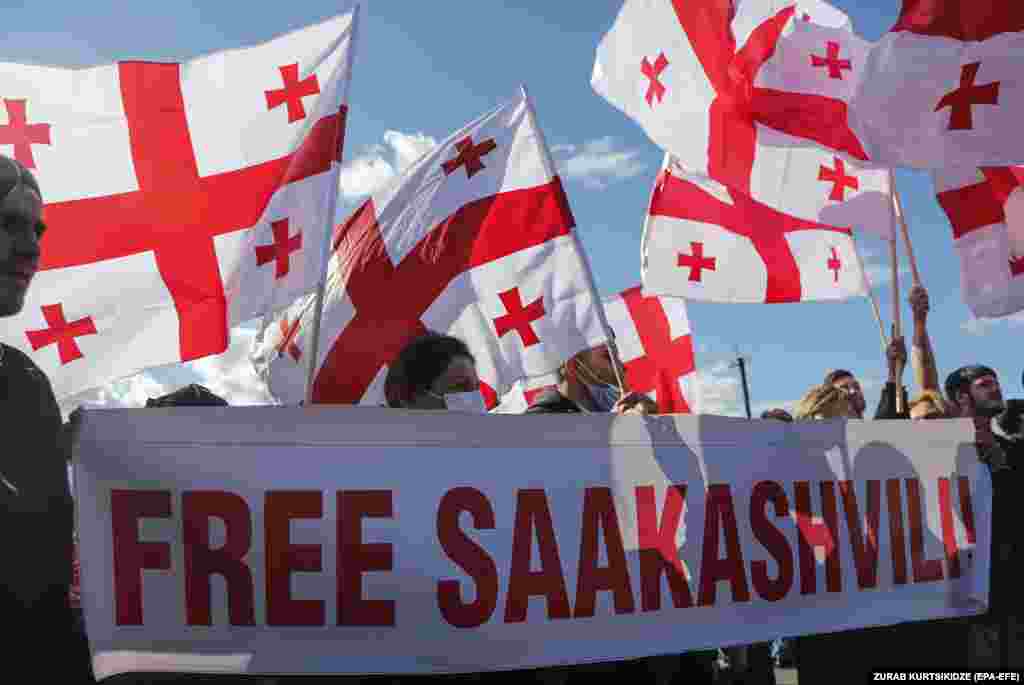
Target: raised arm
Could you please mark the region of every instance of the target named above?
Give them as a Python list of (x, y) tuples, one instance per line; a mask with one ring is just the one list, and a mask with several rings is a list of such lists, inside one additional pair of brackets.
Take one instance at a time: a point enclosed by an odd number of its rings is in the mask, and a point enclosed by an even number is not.
[(912, 344), (912, 360), (915, 380), (921, 391), (928, 390), (940, 391), (937, 368), (926, 325), (927, 317), (930, 308), (928, 294), (926, 290), (920, 285), (916, 285), (911, 288), (909, 295), (909, 301), (912, 309), (914, 330)]

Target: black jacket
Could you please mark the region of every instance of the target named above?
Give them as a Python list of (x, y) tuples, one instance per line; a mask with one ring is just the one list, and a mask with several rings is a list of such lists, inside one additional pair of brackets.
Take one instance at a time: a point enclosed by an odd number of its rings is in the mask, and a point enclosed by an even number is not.
[[(48, 668), (62, 673), (56, 682), (81, 682), (74, 675), (68, 679), (68, 656), (80, 653), (80, 635), (76, 637), (68, 597), (72, 570), (73, 510), (68, 481), (66, 451), (63, 445), (61, 414), (48, 379), (26, 355), (14, 348), (0, 345), (0, 412), (5, 438), (0, 454), (0, 570), (0, 627), (6, 635), (4, 670), (17, 671), (23, 657), (35, 680), (50, 680)], [(39, 648), (59, 658), (37, 659)]]
[(905, 387), (900, 387), (903, 403), (903, 412), (897, 411), (896, 402), (896, 384), (888, 380), (884, 386), (874, 418), (877, 420), (886, 419), (909, 419), (909, 408), (908, 395)]
[(525, 413), (583, 413), (583, 409), (575, 402), (561, 394), (557, 389), (549, 389), (539, 394)]

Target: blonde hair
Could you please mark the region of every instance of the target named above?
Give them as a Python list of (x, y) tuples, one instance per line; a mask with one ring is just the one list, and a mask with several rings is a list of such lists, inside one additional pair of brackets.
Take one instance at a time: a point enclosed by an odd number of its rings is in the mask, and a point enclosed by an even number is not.
[(940, 392), (936, 390), (924, 390), (914, 399), (910, 403), (908, 409), (912, 411), (916, 407), (920, 405), (929, 405), (931, 409), (937, 410), (943, 417), (948, 417), (953, 415), (949, 403), (945, 400)]
[(806, 393), (799, 403), (796, 410), (795, 419), (800, 420), (827, 419), (841, 417), (856, 418), (848, 393), (842, 389), (828, 384), (814, 387)]

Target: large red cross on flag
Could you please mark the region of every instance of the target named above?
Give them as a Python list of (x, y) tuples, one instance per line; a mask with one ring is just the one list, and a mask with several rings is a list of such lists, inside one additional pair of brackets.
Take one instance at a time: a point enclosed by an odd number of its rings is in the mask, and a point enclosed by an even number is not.
[(1024, 167), (949, 168), (934, 172), (934, 180), (938, 201), (948, 216), (953, 229), (954, 242), (960, 257), (962, 290), (965, 301), (976, 317), (998, 317), (1024, 310)]
[[(852, 34), (846, 15), (821, 2), (800, 3), (799, 11), (808, 21), (794, 21), (795, 9), (757, 0), (740, 4), (734, 17), (717, 3), (701, 0), (686, 3), (663, 1), (639, 2), (629, 1), (599, 48), (593, 83), (596, 90), (639, 122), (657, 143), (676, 155), (683, 169), (709, 176), (788, 214), (810, 220), (888, 235), (892, 226), (888, 174), (808, 143), (808, 138), (863, 159), (848, 129), (833, 140), (823, 125), (845, 120), (845, 104), (859, 80), (869, 45)], [(632, 91), (629, 63), (637, 55), (665, 49), (671, 67), (662, 74), (665, 90), (663, 104), (651, 111), (641, 95)], [(830, 50), (841, 55), (842, 80), (831, 78), (828, 70), (815, 65), (812, 56), (828, 55)], [(844, 165), (844, 193), (836, 194), (821, 168), (837, 169), (836, 158)]]
[[(868, 156), (847, 121), (848, 90), (861, 66), (858, 62), (862, 43), (846, 29), (828, 29), (824, 35), (808, 22), (794, 22), (796, 5), (777, 10), (769, 0), (748, 0), (734, 13), (731, 3), (718, 0), (626, 0), (611, 30), (599, 44), (592, 79), (594, 89), (644, 128), (652, 140), (679, 158), (685, 168), (711, 177), (741, 190), (748, 190), (761, 127), (790, 135), (805, 145), (809, 140), (863, 161)], [(780, 38), (786, 28), (795, 33), (816, 32), (814, 40), (801, 48), (802, 54), (786, 57), (786, 71), (802, 74), (803, 88), (786, 82), (758, 82), (762, 70), (775, 55)], [(645, 98), (648, 81), (640, 67), (645, 56), (663, 53), (671, 67), (659, 76), (663, 89), (660, 106), (651, 108)], [(844, 57), (842, 79), (830, 79), (828, 71), (815, 66), (811, 58), (831, 42)], [(842, 13), (828, 7), (829, 20)], [(817, 13), (816, 7), (803, 10), (811, 16)]]
[[(1005, 164), (1023, 159), (1024, 141), (997, 142), (1011, 136), (1024, 107), (1024, 18), (1017, 2), (974, 3), (983, 9), (962, 10), (963, 0), (906, 0), (899, 24), (876, 45), (855, 36), (848, 22), (834, 20), (841, 13), (822, 2), (802, 2), (781, 8), (775, 0), (745, 0), (741, 3), (705, 0), (626, 0), (615, 23), (599, 44), (592, 80), (596, 91), (638, 123), (658, 145), (677, 156), (684, 167), (744, 191), (763, 142), (760, 132), (765, 129), (791, 136), (790, 145), (815, 144), (853, 160), (869, 160), (876, 165), (936, 168), (953, 165)], [(640, 69), (644, 55), (664, 53), (670, 66), (659, 79), (664, 92), (658, 107), (650, 107), (645, 98), (647, 79)]]
[(606, 313), (616, 337), (616, 346), (626, 371), (626, 381), (630, 390), (647, 394), (657, 401), (660, 413), (690, 413), (697, 405), (697, 385), (693, 342), (685, 305), (682, 299), (642, 295), (640, 285), (622, 292), (604, 303)]
[[(313, 394), (314, 402), (380, 404), (383, 400), (383, 382), (388, 366), (406, 343), (430, 329), (464, 339), (476, 357), (478, 373), (492, 402), (518, 379), (551, 373), (562, 361), (605, 340), (600, 311), (586, 282), (584, 260), (571, 233), (574, 221), (527, 99), (522, 95), (473, 121), (417, 161), (387, 188), (374, 194), (336, 231), (325, 298)], [(284, 403), (295, 403), (304, 398), (305, 365), (276, 352), (278, 324), (270, 323), (253, 348), (253, 362), (275, 396)], [(293, 341), (304, 350), (314, 311), (308, 297), (283, 315), (302, 322)]]
[[(34, 361), (47, 372), (60, 398), (152, 366), (194, 359), (226, 350), (230, 326), (286, 305), (313, 288), (320, 272), (321, 247), (333, 218), (357, 13), (357, 6), (348, 13), (249, 48), (217, 53), (179, 64), (129, 62), (81, 70), (19, 66), (0, 71), (0, 99), (26, 101), (30, 121), (48, 124), (49, 144), (31, 147), (45, 201), (44, 216), (50, 228), (42, 241), (41, 269), (30, 289), (21, 315), (5, 320), (0, 341), (23, 348), (32, 343)], [(69, 354), (70, 345), (36, 345), (29, 332), (47, 330), (46, 306), (59, 304), (67, 322), (90, 320), (96, 333), (74, 338), (77, 354)], [(319, 90), (294, 93), (302, 105), (289, 116), (282, 109), (268, 109), (266, 92), (281, 87), (282, 66), (293, 65), (301, 82), (318, 82)]]
[[(864, 292), (863, 277), (856, 254), (851, 230), (786, 214), (740, 191), (699, 176), (688, 174), (669, 158), (654, 187), (644, 232), (642, 272), (645, 294), (670, 295), (708, 301), (778, 303), (847, 298)], [(679, 256), (692, 255), (694, 243), (701, 244), (701, 256), (706, 260), (714, 259), (714, 270), (704, 270), (699, 280), (693, 279), (690, 263)]]

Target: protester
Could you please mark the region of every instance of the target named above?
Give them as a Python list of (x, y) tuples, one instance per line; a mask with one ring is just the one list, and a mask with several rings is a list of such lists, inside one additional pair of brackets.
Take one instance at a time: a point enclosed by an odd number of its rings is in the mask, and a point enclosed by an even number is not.
[(385, 382), (385, 396), (389, 407), (426, 410), (457, 410), (485, 413), (486, 405), (480, 392), (474, 357), (464, 342), (454, 337), (431, 332), (412, 341), (402, 350), (390, 367)]
[(781, 408), (774, 408), (769, 410), (765, 410), (760, 416), (761, 419), (774, 419), (789, 423), (793, 422), (793, 417), (785, 410)]
[(207, 388), (198, 384), (190, 384), (168, 394), (155, 398), (147, 399), (146, 408), (159, 407), (186, 406), (228, 406), (228, 402), (212, 392)]
[[(0, 534), (4, 551), (0, 569), (0, 625), (5, 635), (3, 671), (11, 676), (31, 673), (32, 682), (92, 683), (87, 645), (75, 627), (69, 599), (73, 560), (73, 509), (70, 493), (61, 414), (47, 376), (21, 350), (0, 344), (0, 405), (7, 434), (7, 446), (0, 453)], [(21, 163), (0, 155), (0, 317), (16, 315), (23, 309), (26, 293), (40, 262), (40, 239), (45, 228), (42, 219), (42, 193), (34, 176)]]
[(979, 459), (989, 467), (992, 483), (992, 535), (989, 607), (987, 613), (969, 619), (968, 666), (972, 668), (997, 669), (1019, 669), (1024, 667), (1024, 611), (1021, 606), (1023, 596), (1017, 588), (1017, 577), (1024, 565), (1024, 542), (1021, 538), (1020, 521), (1024, 512), (1021, 502), (1024, 468), (1020, 465), (1024, 455), (1024, 442), (1017, 438), (998, 435), (992, 429), (992, 419), (1006, 409), (996, 372), (987, 367), (975, 365), (959, 368), (949, 375), (945, 384), (946, 394), (960, 417), (973, 419), (975, 429), (975, 438)]
[(620, 391), (618, 378), (623, 378), (626, 373), (620, 361), (614, 360), (608, 346), (603, 344), (577, 354), (559, 368), (557, 388), (544, 391), (536, 397), (525, 413), (605, 413), (630, 414), (654, 414), (658, 411), (656, 403), (644, 394), (631, 392), (623, 396)]
[[(799, 421), (839, 418), (861, 418), (863, 410), (863, 398), (859, 390), (859, 383), (854, 390), (850, 384), (843, 385), (828, 383), (830, 384), (812, 387), (798, 403), (795, 418)], [(843, 378), (853, 379), (852, 375)], [(857, 380), (852, 380), (855, 385)]]

